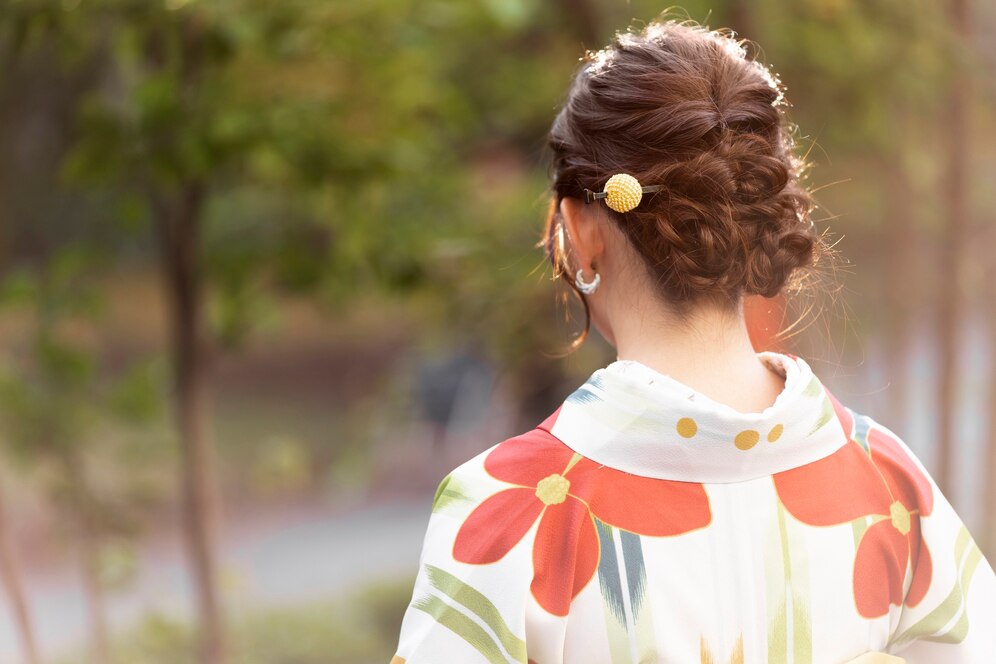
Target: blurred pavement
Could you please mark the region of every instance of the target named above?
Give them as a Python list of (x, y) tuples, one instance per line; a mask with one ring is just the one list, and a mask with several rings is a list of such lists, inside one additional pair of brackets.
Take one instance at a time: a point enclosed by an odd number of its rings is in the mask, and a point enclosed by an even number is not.
[[(222, 549), (222, 582), (227, 602), (233, 614), (258, 608), (336, 599), (373, 582), (414, 576), (430, 509), (431, 494), (405, 501), (400, 499), (333, 514), (299, 508), (270, 513), (243, 523), (229, 518)], [(180, 538), (174, 535), (169, 543), (147, 542), (141, 550), (137, 575), (126, 588), (108, 594), (107, 609), (112, 631), (119, 634), (152, 613), (179, 619), (191, 618), (194, 605)], [(69, 649), (86, 645), (86, 620), (81, 583), (73, 568), (55, 570), (30, 570), (25, 574), (29, 600), (43, 654), (46, 658), (66, 653)], [(0, 663), (20, 662), (19, 644), (5, 600), (0, 603)]]

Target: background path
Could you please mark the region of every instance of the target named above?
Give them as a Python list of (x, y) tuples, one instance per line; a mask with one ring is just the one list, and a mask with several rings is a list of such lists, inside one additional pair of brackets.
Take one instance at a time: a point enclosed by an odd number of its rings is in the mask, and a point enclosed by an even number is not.
[[(403, 500), (397, 498), (346, 512), (333, 513), (301, 508), (276, 511), (244, 521), (229, 518), (222, 547), (223, 583), (226, 599), (233, 611), (338, 598), (377, 580), (414, 576), (430, 509), (431, 493)], [(193, 601), (181, 540), (176, 533), (168, 543), (148, 542), (141, 549), (136, 576), (127, 587), (108, 595), (108, 616), (113, 631), (120, 634), (149, 614), (158, 614), (183, 619), (192, 617)], [(59, 569), (29, 569), (26, 574), (29, 600), (43, 654), (49, 658), (86, 643), (86, 624), (82, 591), (76, 571), (67, 565)], [(19, 661), (19, 647), (5, 598), (0, 604), (0, 662), (13, 664)]]

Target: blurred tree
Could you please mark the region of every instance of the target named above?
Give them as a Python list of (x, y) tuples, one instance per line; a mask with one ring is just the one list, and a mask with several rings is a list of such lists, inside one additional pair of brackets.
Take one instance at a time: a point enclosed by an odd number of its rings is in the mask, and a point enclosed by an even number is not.
[(937, 317), (940, 349), (940, 378), (937, 384), (939, 415), (938, 483), (943, 491), (952, 493), (957, 479), (953, 457), (956, 414), (956, 407), (959, 401), (961, 334), (966, 320), (964, 312), (965, 288), (963, 256), (967, 249), (966, 238), (970, 223), (969, 188), (970, 82), (967, 59), (969, 51), (962, 46), (969, 43), (970, 0), (950, 0), (950, 23), (955, 42), (950, 72), (950, 90), (944, 123), (947, 129), (946, 151), (947, 167), (942, 184), (946, 223), (943, 236), (940, 272), (942, 279)]
[(562, 15), (570, 22), (574, 33), (585, 47), (589, 49), (596, 49), (601, 48), (604, 31), (601, 7), (590, 0), (558, 0), (557, 4), (562, 11)]
[[(97, 433), (108, 419), (143, 423), (155, 412), (154, 379), (141, 364), (110, 384), (102, 383), (96, 374), (93, 354), (72, 329), (96, 314), (100, 299), (84, 275), (91, 273), (88, 252), (68, 246), (39, 270), (14, 272), (3, 282), (2, 303), (29, 311), (32, 323), (27, 351), (0, 371), (0, 407), (5, 441), (9, 442), (13, 458), (36, 471), (46, 468), (45, 485), (67, 523), (69, 535), (78, 554), (92, 641), (92, 662), (103, 664), (110, 660), (110, 641), (105, 612), (101, 564), (101, 542), (107, 535), (132, 535), (136, 516), (133, 488), (114, 481), (102, 480), (99, 490), (91, 478)], [(124, 455), (104, 444), (104, 454), (121, 464)]]
[(735, 31), (740, 38), (745, 38), (757, 43), (765, 43), (763, 37), (758, 33), (757, 22), (751, 4), (744, 0), (729, 0), (728, 5), (729, 23), (729, 27)]
[[(338, 309), (376, 292), (427, 295), (426, 318), (445, 336), (466, 322), (465, 336), (497, 339), (512, 329), (494, 321), (528, 323), (530, 311), (504, 307), (493, 272), (518, 261), (508, 280), (529, 270), (519, 257), (537, 229), (531, 203), (535, 185), (520, 175), (531, 167), (528, 154), (547, 119), (541, 98), (554, 99), (563, 77), (533, 63), (549, 47), (529, 28), (531, 16), (549, 11), (536, 3), (465, 5), (381, 1), (355, 5), (322, 5), (298, 0), (279, 5), (251, 0), (154, 3), (114, 0), (89, 3), (85, 12), (61, 2), (34, 0), (31, 10), (13, 14), (14, 34), (53, 33), (77, 61), (99, 63), (99, 75), (80, 110), (76, 146), (64, 165), (70, 179), (101, 193), (103, 209), (118, 210), (121, 228), (152, 225), (170, 305), (176, 414), (183, 449), (182, 492), (204, 639), (204, 661), (223, 661), (225, 650), (214, 558), (217, 503), (209, 428), (209, 361), (215, 342), (238, 343), (251, 328), (264, 284), (288, 290), (314, 290)], [(471, 255), (471, 279), (454, 280), (449, 268)], [(482, 76), (482, 67), (497, 49), (514, 55)], [(505, 173), (486, 162), (497, 153), (509, 168)], [(509, 233), (510, 212), (525, 223)]]
[[(981, 266), (975, 282), (976, 288), (974, 292), (989, 348), (988, 378), (984, 383), (988, 388), (988, 399), (984, 408), (986, 420), (983, 427), (985, 452), (983, 467), (983, 531), (979, 539), (990, 560), (996, 559), (996, 287), (996, 216), (992, 203), (993, 191), (988, 189), (990, 200), (980, 200), (969, 249), (974, 247), (976, 259)], [(985, 119), (996, 120), (992, 110), (996, 105), (996, 78), (994, 70), (996, 52), (990, 40), (982, 42), (982, 35), (990, 34), (983, 21), (975, 24), (971, 32), (972, 54), (977, 57), (973, 62), (981, 73), (976, 80), (982, 83), (977, 89), (981, 94), (977, 95), (978, 107), (990, 111), (979, 116), (979, 132), (986, 132)], [(989, 146), (990, 170), (985, 172), (984, 165), (971, 171), (976, 174), (976, 182), (992, 181), (993, 150)], [(986, 6), (977, 4), (971, 7), (980, 14)], [(986, 146), (975, 142), (980, 154)], [(989, 16), (992, 21), (996, 17), (990, 6)]]
[(30, 611), (21, 573), (21, 568), (9, 535), (9, 524), (4, 508), (2, 488), (0, 488), (0, 583), (6, 591), (10, 611), (13, 616), (16, 631), (19, 638), (25, 664), (41, 664), (33, 620)]
[[(980, 539), (988, 556), (996, 556), (996, 481), (992, 478), (996, 478), (996, 297), (983, 286), (982, 315), (984, 323), (988, 329), (990, 356), (987, 385), (989, 392), (986, 410), (987, 418), (984, 429), (985, 459), (983, 465), (984, 488), (982, 509), (983, 519), (983, 531)], [(983, 284), (988, 284), (991, 290), (992, 284), (996, 284), (996, 251), (989, 254), (989, 263), (983, 271)], [(996, 244), (996, 224), (990, 224), (981, 237), (990, 239), (990, 244)]]
[[(310, 177), (319, 178), (329, 158), (310, 141), (321, 136), (307, 120), (322, 100), (316, 96), (283, 96), (285, 79), (293, 73), (274, 69), (275, 62), (296, 62), (295, 27), (307, 24), (302, 2), (276, 6), (261, 2), (158, 3), (106, 0), (88, 9), (82, 34), (95, 40), (89, 46), (107, 60), (103, 84), (95, 90), (83, 110), (80, 139), (66, 167), (77, 181), (102, 181), (137, 204), (153, 228), (169, 309), (175, 416), (182, 452), (181, 497), (202, 629), (201, 660), (213, 664), (227, 660), (226, 639), (217, 584), (216, 544), (219, 504), (216, 490), (214, 453), (210, 439), (210, 331), (206, 317), (207, 278), (218, 275), (223, 339), (236, 342), (250, 322), (244, 315), (254, 299), (246, 296), (264, 257), (237, 236), (244, 230), (235, 227), (231, 244), (219, 242), (206, 228), (212, 194), (240, 180), (270, 169), (278, 180), (287, 175), (283, 160), (299, 159)], [(303, 257), (315, 256), (314, 251), (301, 251)]]
[[(785, 63), (776, 69), (787, 79), (796, 122), (817, 132), (805, 140), (817, 148), (832, 147), (821, 167), (842, 173), (837, 201), (855, 209), (851, 221), (830, 211), (834, 229), (845, 231), (849, 241), (842, 252), (863, 267), (862, 287), (870, 296), (847, 304), (839, 310), (846, 315), (852, 309), (878, 340), (889, 385), (882, 404), (871, 405), (900, 431), (915, 415), (908, 410), (914, 392), (908, 372), (915, 334), (922, 332), (931, 304), (951, 301), (943, 268), (930, 252), (934, 244), (919, 241), (937, 234), (941, 244), (950, 236), (936, 224), (938, 191), (944, 186), (936, 165), (936, 143), (945, 138), (934, 130), (943, 108), (937, 88), (945, 81), (951, 45), (943, 6), (928, 2), (853, 3), (848, 0), (812, 0), (802, 3), (767, 3), (758, 5), (767, 60)], [(834, 201), (834, 191), (824, 192), (819, 186), (819, 199)], [(938, 400), (938, 411), (947, 410), (943, 400)]]

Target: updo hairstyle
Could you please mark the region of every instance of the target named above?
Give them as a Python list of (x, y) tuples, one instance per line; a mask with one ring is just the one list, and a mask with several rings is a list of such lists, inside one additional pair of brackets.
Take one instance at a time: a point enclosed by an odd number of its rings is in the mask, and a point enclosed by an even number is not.
[(800, 180), (808, 164), (796, 153), (792, 126), (785, 113), (787, 105), (781, 84), (768, 68), (747, 55), (745, 43), (729, 31), (708, 29), (690, 21), (657, 20), (638, 32), (619, 32), (607, 48), (586, 54), (549, 133), (553, 195), (543, 243), (557, 275), (573, 286), (574, 275), (565, 254), (558, 208), (562, 197), (584, 198), (584, 188), (600, 191), (611, 175), (628, 172), (643, 185), (663, 185), (659, 191), (645, 194), (637, 208), (622, 214), (596, 202), (618, 225), (638, 253), (662, 299), (679, 312), (706, 298), (736, 306), (743, 295), (773, 296), (794, 285), (826, 248), (810, 216), (816, 204)]

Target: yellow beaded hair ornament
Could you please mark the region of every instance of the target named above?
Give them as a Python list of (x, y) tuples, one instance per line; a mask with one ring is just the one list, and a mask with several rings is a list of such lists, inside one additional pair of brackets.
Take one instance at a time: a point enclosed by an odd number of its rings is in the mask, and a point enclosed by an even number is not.
[(612, 175), (604, 186), (603, 191), (595, 192), (589, 189), (584, 189), (585, 197), (585, 203), (591, 203), (600, 199), (605, 199), (606, 205), (617, 212), (624, 213), (635, 209), (641, 201), (644, 193), (650, 193), (659, 191), (663, 189), (662, 185), (641, 186), (638, 180), (631, 175), (624, 173)]

